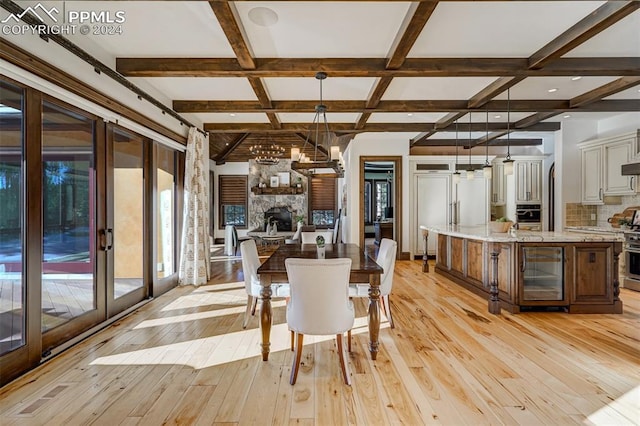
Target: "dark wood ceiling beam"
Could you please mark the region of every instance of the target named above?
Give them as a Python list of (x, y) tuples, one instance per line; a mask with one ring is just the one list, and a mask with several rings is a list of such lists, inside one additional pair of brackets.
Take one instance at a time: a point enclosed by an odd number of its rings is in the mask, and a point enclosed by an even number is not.
[(242, 30), (234, 13), (233, 6), (230, 2), (210, 1), (209, 4), (215, 15), (219, 23), (237, 58), (238, 63), (242, 69), (251, 70), (257, 67), (246, 42), (245, 41)]
[[(364, 106), (368, 109), (372, 109), (376, 108), (385, 92), (392, 80), (392, 77), (382, 77), (377, 83), (371, 95)], [(354, 128), (357, 130), (362, 128), (365, 125), (371, 114), (370, 112), (363, 112), (359, 119)]]
[[(570, 100), (570, 107), (575, 108), (584, 107), (591, 103), (599, 101), (604, 98), (612, 95), (640, 84), (640, 77), (623, 77), (592, 90), (576, 97)], [(640, 105), (640, 99), (638, 102)]]
[(402, 35), (394, 42), (393, 52), (388, 59), (386, 65), (385, 69), (397, 69), (403, 65), (409, 52), (422, 31), (426, 23), (431, 16), (438, 4), (438, 1), (432, 1), (430, 2), (424, 2), (417, 4), (413, 13), (410, 19), (406, 24), (401, 31)]
[[(228, 156), (250, 135), (250, 133), (246, 133), (241, 135), (234, 141), (228, 144), (223, 151), (222, 151), (215, 157), (215, 161), (217, 165), (224, 164)], [(210, 138), (214, 137), (213, 135), (209, 135)]]
[(519, 129), (526, 129), (530, 126), (532, 126), (542, 122), (542, 121), (558, 115), (564, 111), (553, 111), (551, 112), (537, 113), (530, 116), (524, 118), (514, 123), (514, 128)]
[(452, 112), (443, 117), (437, 122), (433, 124), (432, 130), (425, 132), (421, 133), (416, 137), (410, 140), (410, 147), (417, 143), (425, 140), (434, 134), (440, 129), (445, 128), (449, 126), (457, 120), (466, 114), (466, 112)]
[(529, 69), (539, 69), (546, 66), (550, 62), (560, 57), (635, 11), (640, 7), (640, 2), (635, 0), (631, 1), (608, 1), (586, 17), (577, 23), (536, 52), (529, 59)]
[(471, 98), (468, 103), (468, 108), (479, 108), (483, 106), (488, 102), (498, 95), (522, 81), (526, 77), (520, 76), (516, 77), (501, 77), (490, 84)]
[[(268, 123), (205, 123), (204, 129), (212, 133), (242, 133), (246, 132), (257, 133), (268, 133), (275, 134), (296, 133), (303, 141), (307, 138), (306, 133), (314, 126), (310, 123), (283, 123), (282, 128), (277, 130), (272, 128)], [(353, 123), (329, 123), (329, 127), (331, 132), (342, 134), (348, 133), (371, 132), (418, 132), (427, 128), (432, 128), (435, 123), (368, 123), (360, 131), (353, 131)], [(550, 122), (548, 123), (540, 123), (527, 128), (526, 131), (534, 131), (545, 132), (556, 131), (560, 129), (560, 123)], [(459, 132), (466, 132), (470, 131), (478, 132), (486, 130), (486, 123), (458, 123)], [(506, 123), (489, 123), (489, 131), (501, 131), (505, 130)], [(455, 132), (455, 125), (450, 125), (439, 130), (441, 132)]]
[(318, 71), (326, 72), (332, 77), (402, 77), (511, 76), (533, 77), (540, 76), (636, 76), (640, 67), (640, 57), (583, 57), (579, 58), (560, 58), (540, 69), (528, 69), (529, 58), (407, 58), (399, 69), (386, 69), (386, 58), (255, 58), (255, 69), (243, 69), (236, 59), (224, 58), (116, 58), (116, 70), (127, 77), (314, 77)]
[[(509, 144), (510, 146), (525, 146), (542, 145), (542, 139), (538, 138), (520, 138), (516, 139), (510, 139), (509, 143), (507, 143), (507, 139), (500, 139), (492, 140), (489, 145), (492, 146), (506, 146)], [(456, 139), (428, 139), (412, 145), (412, 147), (423, 146), (421, 147), (442, 146), (456, 146)], [(458, 145), (460, 148), (467, 149), (469, 145), (476, 146), (477, 139), (458, 139)]]
[[(249, 77), (248, 80), (254, 91), (262, 107), (269, 109), (272, 109), (272, 103), (260, 78), (256, 77)], [(276, 113), (272, 112), (266, 112), (267, 116), (274, 129), (278, 129), (281, 128), (281, 123)]]
[[(501, 100), (489, 101), (482, 109), (471, 109), (467, 107), (468, 100), (380, 101), (376, 109), (367, 109), (364, 101), (337, 100), (323, 102), (331, 112), (363, 113), (385, 112), (412, 113), (421, 112), (449, 112), (455, 114), (448, 116), (448, 121), (457, 114), (464, 114), (470, 112), (484, 112), (486, 107), (491, 111), (507, 111), (507, 100)], [(298, 101), (294, 100), (272, 101), (273, 108), (264, 108), (259, 102), (251, 101), (189, 101), (179, 100), (173, 102), (173, 107), (176, 112), (185, 113), (213, 113), (218, 112), (257, 113), (314, 112), (316, 103), (312, 101)], [(510, 111), (515, 112), (562, 111), (571, 109), (570, 100), (510, 100)], [(637, 100), (602, 100), (587, 104), (579, 108), (573, 108), (587, 111), (640, 111), (640, 106)]]

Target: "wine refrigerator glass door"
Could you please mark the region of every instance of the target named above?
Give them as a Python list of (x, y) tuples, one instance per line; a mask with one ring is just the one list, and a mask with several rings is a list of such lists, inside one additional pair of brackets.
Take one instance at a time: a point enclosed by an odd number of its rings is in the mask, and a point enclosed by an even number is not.
[(524, 247), (522, 268), (523, 278), (522, 284), (523, 292), (523, 301), (562, 301), (564, 298), (564, 290), (563, 286), (564, 276), (564, 248), (560, 247)]

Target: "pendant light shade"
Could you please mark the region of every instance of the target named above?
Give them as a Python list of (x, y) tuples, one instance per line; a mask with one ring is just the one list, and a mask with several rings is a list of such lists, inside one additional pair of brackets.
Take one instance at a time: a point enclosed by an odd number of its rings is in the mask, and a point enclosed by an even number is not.
[(485, 164), (483, 167), (483, 175), (485, 179), (492, 179), (492, 167), (488, 159), (488, 148), (489, 132), (488, 128), (489, 118), (489, 112), (487, 107), (486, 112), (486, 129), (485, 152)]
[(511, 159), (510, 150), (510, 87), (507, 90), (507, 154), (506, 158), (503, 162), (504, 166), (504, 175), (512, 175), (514, 171), (514, 160)]
[(452, 176), (453, 182), (454, 184), (458, 184), (460, 182), (461, 178), (461, 173), (457, 171), (455, 172), (454, 172)]

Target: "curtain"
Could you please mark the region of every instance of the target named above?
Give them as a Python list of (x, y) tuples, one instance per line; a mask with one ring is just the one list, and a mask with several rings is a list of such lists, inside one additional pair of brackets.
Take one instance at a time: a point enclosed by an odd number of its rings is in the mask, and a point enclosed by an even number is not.
[(198, 285), (206, 284), (210, 276), (210, 250), (209, 227), (209, 202), (208, 198), (209, 152), (208, 142), (203, 134), (193, 127), (189, 131), (186, 154), (185, 167), (183, 227), (180, 256), (179, 279), (179, 285)]

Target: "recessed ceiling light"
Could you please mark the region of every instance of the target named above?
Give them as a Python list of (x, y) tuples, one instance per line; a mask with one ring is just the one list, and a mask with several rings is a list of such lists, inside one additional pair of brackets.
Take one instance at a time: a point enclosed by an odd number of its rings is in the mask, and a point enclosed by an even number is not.
[(500, 119), (501, 117), (501, 115), (495, 115), (494, 118), (496, 119)]
[(548, 89), (549, 94), (550, 93), (553, 93), (557, 91), (559, 89), (555, 88), (550, 88), (552, 89)]
[(407, 113), (407, 116), (411, 117), (412, 115), (413, 117), (413, 113)]
[(237, 115), (234, 113), (230, 113), (229, 115), (230, 117), (234, 117)]
[(248, 15), (250, 20), (254, 23), (259, 26), (268, 27), (275, 25), (278, 21), (278, 16), (276, 12), (269, 8), (265, 7), (256, 7), (249, 10)]
[(562, 117), (564, 118), (569, 118), (572, 116), (568, 114), (567, 114)]
[(571, 80), (573, 81), (577, 81), (581, 79), (583, 77), (579, 76), (574, 76), (576, 77), (572, 77)]

